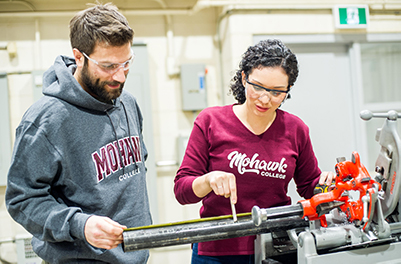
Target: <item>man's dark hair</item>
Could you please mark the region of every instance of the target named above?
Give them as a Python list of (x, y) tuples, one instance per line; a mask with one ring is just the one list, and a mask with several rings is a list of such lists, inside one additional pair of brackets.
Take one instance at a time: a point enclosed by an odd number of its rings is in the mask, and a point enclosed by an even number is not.
[(96, 45), (99, 44), (109, 46), (121, 46), (127, 43), (132, 43), (134, 34), (133, 30), (129, 25), (127, 19), (119, 12), (117, 7), (109, 3), (107, 4), (99, 4), (79, 12), (70, 20), (70, 38), (71, 46), (88, 55), (92, 53)]

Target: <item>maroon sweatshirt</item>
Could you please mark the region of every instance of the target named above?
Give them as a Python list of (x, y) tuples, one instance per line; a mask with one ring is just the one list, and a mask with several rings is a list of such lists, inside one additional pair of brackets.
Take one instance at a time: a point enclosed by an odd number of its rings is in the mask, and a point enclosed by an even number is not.
[[(213, 191), (203, 198), (197, 198), (192, 189), (192, 182), (197, 177), (216, 170), (233, 173), (236, 177), (238, 199), (236, 207), (237, 213), (249, 213), (254, 205), (265, 208), (287, 205), (291, 205), (291, 198), (287, 196), (287, 188), (291, 179), (295, 180), (298, 193), (305, 198), (310, 198), (321, 174), (311, 143), (308, 127), (301, 119), (285, 111), (277, 110), (276, 118), (268, 130), (260, 135), (256, 135), (247, 129), (235, 115), (233, 111), (233, 104), (221, 107), (211, 107), (202, 111), (196, 119), (187, 147), (184, 158), (175, 178), (174, 192), (178, 201), (182, 204), (196, 203), (202, 200), (203, 205), (200, 210), (200, 217), (209, 217), (231, 214), (230, 199), (215, 195)], [(199, 255), (219, 256), (226, 255), (241, 255), (254, 254), (254, 236), (245, 237), (199, 243)]]

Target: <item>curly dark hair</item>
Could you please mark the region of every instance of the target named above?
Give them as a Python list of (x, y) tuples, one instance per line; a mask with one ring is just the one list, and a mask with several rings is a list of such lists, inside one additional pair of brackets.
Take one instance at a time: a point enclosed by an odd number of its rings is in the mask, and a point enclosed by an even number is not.
[(246, 101), (245, 90), (242, 80), (242, 71), (248, 77), (251, 72), (256, 68), (269, 67), (282, 67), (285, 71), (289, 78), (288, 88), (290, 88), (295, 82), (298, 76), (298, 63), (295, 54), (279, 40), (275, 39), (269, 39), (261, 41), (254, 46), (250, 46), (244, 54), (240, 63), (239, 64), (239, 68), (231, 81), (230, 90), (233, 95), (238, 102), (238, 103), (242, 104)]

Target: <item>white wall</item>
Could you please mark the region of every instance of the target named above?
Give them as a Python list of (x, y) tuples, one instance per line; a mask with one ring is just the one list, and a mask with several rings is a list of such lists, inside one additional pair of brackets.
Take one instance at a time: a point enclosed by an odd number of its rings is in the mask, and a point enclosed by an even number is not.
[[(329, 9), (313, 11), (291, 10), (263, 10), (259, 12), (244, 11), (242, 6), (237, 7), (224, 8), (225, 11), (232, 9), (220, 21), (221, 9), (217, 7), (206, 8), (191, 15), (172, 15), (173, 45), (173, 55), (177, 66), (183, 63), (204, 63), (209, 71), (207, 75), (208, 101), (209, 106), (233, 103), (233, 99), (227, 95), (229, 82), (242, 54), (248, 46), (253, 44), (253, 36), (257, 34), (272, 35), (358, 33), (401, 33), (401, 19), (389, 13), (373, 16), (368, 30), (350, 30), (342, 31), (335, 29), (332, 15)], [(68, 24), (70, 17), (22, 18), (5, 18), (0, 16), (0, 47), (5, 46), (12, 41), (17, 44), (17, 56), (11, 59), (6, 50), (0, 49), (0, 71), (9, 72), (10, 122), (13, 137), (22, 114), (33, 102), (31, 70), (45, 70), (51, 65), (58, 54), (71, 55), (68, 37)], [(152, 99), (155, 157), (156, 161), (177, 160), (177, 149), (176, 142), (178, 135), (189, 135), (196, 113), (182, 112), (181, 107), (180, 82), (178, 77), (167, 76), (166, 61), (168, 54), (168, 45), (166, 35), (166, 18), (161, 15), (126, 15), (135, 32), (135, 41), (147, 43), (150, 67), (149, 71)], [(172, 189), (177, 166), (158, 167), (159, 222), (163, 223), (198, 218), (199, 205), (181, 206), (175, 200)], [(189, 245), (152, 250), (149, 263), (189, 263), (191, 251)], [(21, 227), (13, 222), (6, 211), (4, 203), (5, 187), (0, 187), (0, 240), (25, 232)], [(6, 242), (0, 246), (0, 256), (12, 263), (16, 261), (16, 254), (12, 244)], [(316, 1), (304, 1), (306, 6), (309, 2)], [(222, 48), (220, 57), (219, 44)]]

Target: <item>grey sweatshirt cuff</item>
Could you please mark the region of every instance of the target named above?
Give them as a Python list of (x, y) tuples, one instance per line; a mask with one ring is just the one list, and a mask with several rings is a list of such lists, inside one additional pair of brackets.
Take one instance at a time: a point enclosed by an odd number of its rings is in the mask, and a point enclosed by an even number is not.
[(91, 215), (78, 212), (74, 214), (74, 215), (70, 220), (70, 225), (71, 235), (75, 238), (83, 240), (87, 239), (85, 237), (84, 231), (85, 225), (87, 220)]

